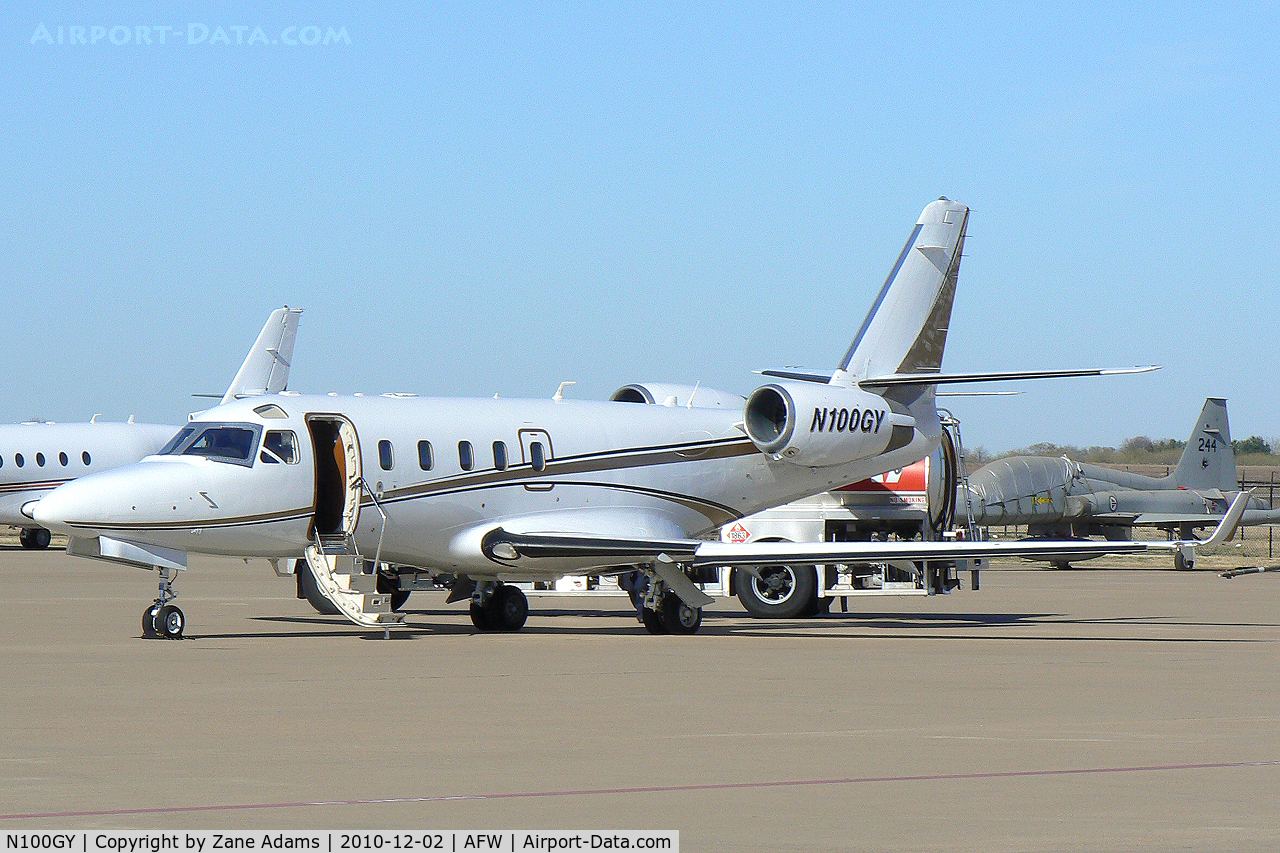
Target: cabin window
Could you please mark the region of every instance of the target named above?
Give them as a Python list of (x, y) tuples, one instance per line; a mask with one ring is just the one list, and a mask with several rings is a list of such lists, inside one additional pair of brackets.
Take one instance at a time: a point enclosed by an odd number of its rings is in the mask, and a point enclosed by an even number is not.
[(91, 457), (88, 451), (83, 451), (81, 456), (83, 464), (88, 467), (91, 463)]
[(475, 464), (473, 448), (471, 442), (463, 440), (459, 442), (458, 446), (459, 462), (462, 469), (468, 471), (472, 470)]
[(40, 467), (44, 467), (45, 463), (45, 455), (41, 452), (37, 452), (35, 457), (37, 465)]
[(535, 441), (530, 443), (530, 456), (533, 469), (538, 472), (544, 471), (546, 466), (546, 459), (544, 447), (542, 442)]
[(379, 463), (382, 470), (389, 471), (393, 468), (394, 463), (394, 459), (392, 443), (388, 440), (383, 439), (378, 442)]
[(506, 442), (496, 441), (492, 445), (495, 470), (503, 471), (508, 468), (508, 456)]
[(290, 464), (296, 464), (298, 460), (297, 438), (294, 432), (285, 430), (271, 430), (266, 433), (263, 442), (262, 450), (259, 455), (259, 459), (264, 463), (273, 464), (281, 463)]
[(69, 464), (69, 460), (68, 455), (64, 452), (59, 452), (59, 462), (61, 466), (65, 467)]
[(418, 459), (421, 470), (426, 471), (430, 471), (434, 466), (434, 459), (432, 446), (430, 442), (425, 440), (420, 440), (417, 445), (418, 451)]
[(24, 457), (20, 452), (15, 455), (15, 463), (18, 468), (24, 467), (25, 461)]

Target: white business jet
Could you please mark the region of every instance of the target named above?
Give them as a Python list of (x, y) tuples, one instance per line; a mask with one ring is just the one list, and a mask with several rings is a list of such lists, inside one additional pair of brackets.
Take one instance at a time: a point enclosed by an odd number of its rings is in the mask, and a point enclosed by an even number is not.
[[(19, 540), (24, 548), (39, 549), (49, 547), (50, 530), (35, 524), (22, 510), (55, 488), (78, 477), (130, 464), (157, 452), (179, 429), (175, 426), (123, 422), (101, 422), (96, 415), (89, 423), (40, 422), (0, 425), (0, 524), (20, 528)], [(249, 395), (276, 393), (286, 388), (300, 309), (283, 308), (273, 311), (221, 401), (225, 403)]]
[[(61, 486), (34, 506), (36, 521), (71, 537), (70, 553), (160, 570), (162, 595), (143, 616), (162, 636), (180, 637), (185, 621), (168, 582), (191, 551), (289, 562), (301, 556), (323, 594), (355, 624), (381, 628), (401, 621), (363, 563), (400, 566), (400, 588), (409, 588), (416, 573), (457, 575), (450, 601), (469, 596), (471, 618), (480, 630), (518, 630), (527, 618), (527, 598), (511, 581), (640, 570), (651, 580), (643, 600), (643, 623), (653, 633), (693, 633), (710, 598), (694, 582), (712, 567), (903, 560), (935, 560), (1029, 553), (1131, 552), (1183, 543), (718, 543), (702, 539), (732, 519), (911, 464), (929, 454), (940, 442), (937, 384), (1119, 372), (1098, 370), (944, 375), (940, 371), (968, 217), (967, 206), (944, 199), (928, 204), (837, 370), (816, 374), (777, 370), (741, 404), (719, 391), (683, 389), (684, 404), (644, 405), (644, 386), (629, 386), (617, 401), (541, 400), (279, 395), (227, 403), (196, 416), (156, 457)], [(667, 385), (648, 399), (679, 403), (682, 388)]]

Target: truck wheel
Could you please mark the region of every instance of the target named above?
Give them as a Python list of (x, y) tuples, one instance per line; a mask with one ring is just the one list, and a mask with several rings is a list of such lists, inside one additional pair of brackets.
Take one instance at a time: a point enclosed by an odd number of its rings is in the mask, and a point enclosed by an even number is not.
[(801, 615), (805, 617), (812, 617), (828, 614), (834, 599), (830, 597), (818, 597), (815, 592), (815, 596)]
[(763, 618), (800, 618), (816, 603), (817, 578), (815, 569), (810, 566), (795, 567), (784, 565), (761, 567), (758, 577), (740, 571), (736, 580), (737, 595), (744, 608), (753, 616)]

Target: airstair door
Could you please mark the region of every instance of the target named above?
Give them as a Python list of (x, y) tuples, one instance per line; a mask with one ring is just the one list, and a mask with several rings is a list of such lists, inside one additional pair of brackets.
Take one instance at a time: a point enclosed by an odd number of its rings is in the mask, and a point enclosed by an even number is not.
[(359, 442), (354, 426), (344, 417), (337, 415), (309, 415), (307, 421), (313, 444), (315, 464), (315, 500), (313, 522), (315, 534), (326, 536), (354, 535), (358, 521), (362, 492), (362, 474)]
[(364, 486), (358, 437), (353, 424), (343, 416), (334, 414), (315, 414), (306, 417), (314, 451), (315, 469), (315, 495), (310, 542), (306, 549), (306, 570), (310, 571), (320, 592), (346, 617), (355, 624), (368, 627), (384, 627), (402, 622), (405, 617), (390, 610), (390, 595), (376, 592), (376, 574), (365, 571), (366, 564), (357, 547), (355, 538)]

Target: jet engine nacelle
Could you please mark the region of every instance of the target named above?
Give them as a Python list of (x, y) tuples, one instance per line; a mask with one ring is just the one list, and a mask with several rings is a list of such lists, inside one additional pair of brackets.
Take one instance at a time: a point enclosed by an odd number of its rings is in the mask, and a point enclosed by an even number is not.
[(906, 446), (914, 436), (915, 420), (909, 413), (895, 410), (890, 401), (859, 389), (830, 385), (781, 383), (762, 386), (750, 395), (745, 405), (744, 424), (747, 435), (760, 450), (771, 458), (809, 467), (835, 466), (871, 457)]
[(743, 405), (744, 399), (741, 395), (720, 391), (702, 386), (668, 383), (634, 383), (619, 388), (610, 397), (611, 401), (653, 404), (675, 406), (689, 406), (691, 400), (693, 408), (726, 408), (737, 409)]

